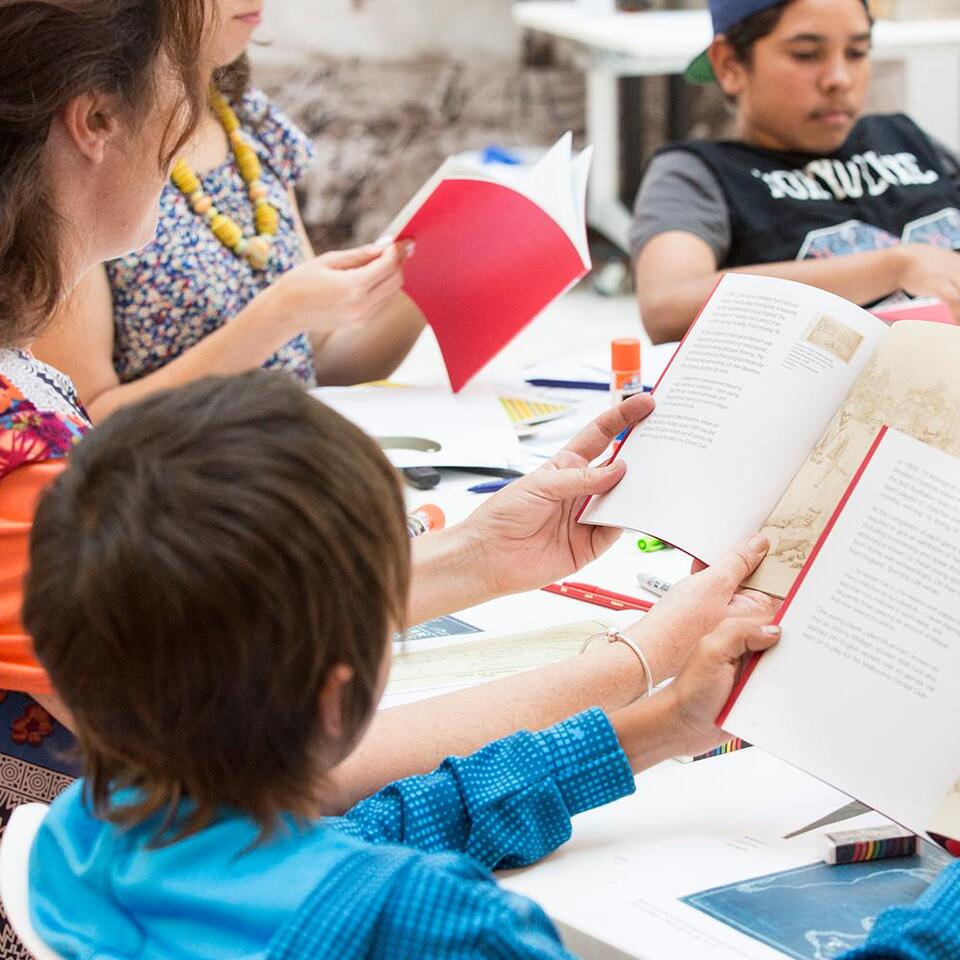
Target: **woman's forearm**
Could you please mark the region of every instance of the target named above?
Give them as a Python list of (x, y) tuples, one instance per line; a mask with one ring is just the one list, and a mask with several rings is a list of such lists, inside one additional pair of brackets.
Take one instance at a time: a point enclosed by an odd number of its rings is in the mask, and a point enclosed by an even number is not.
[[(647, 678), (638, 658), (628, 645), (619, 641), (609, 643), (598, 639), (584, 654), (505, 678), (418, 702), (379, 711), (358, 748), (331, 774), (343, 810), (395, 779), (432, 770), (446, 755), (470, 753), (491, 741), (521, 729), (540, 730), (595, 705), (611, 714), (631, 704), (647, 691)], [(678, 628), (655, 617), (646, 617), (622, 631), (643, 650), (656, 684), (674, 675), (677, 669), (677, 638), (670, 634)], [(638, 758), (649, 752), (651, 758), (674, 747), (673, 743), (658, 745), (655, 737), (630, 728), (624, 735), (631, 737), (631, 749)]]
[(872, 303), (896, 291), (900, 287), (902, 252), (900, 248), (889, 248), (834, 257), (755, 265), (736, 269), (732, 272), (750, 273), (803, 282), (835, 294), (858, 304)]
[(645, 328), (654, 342), (667, 342), (681, 339), (724, 272), (739, 272), (797, 281), (820, 288), (858, 304), (865, 304), (877, 301), (899, 289), (903, 270), (903, 253), (898, 247), (830, 258), (755, 264), (734, 268), (727, 271), (707, 270), (694, 276), (651, 276), (657, 264), (644, 267), (644, 279), (638, 278), (638, 301)]
[(180, 386), (205, 376), (234, 374), (259, 367), (298, 333), (283, 308), (281, 300), (269, 287), (232, 319), (185, 351), (178, 357), (151, 373), (132, 382), (108, 387), (91, 397), (83, 397), (92, 421), (99, 422), (120, 407), (138, 401), (155, 392)]
[(408, 624), (412, 625), (493, 599), (497, 595), (489, 584), (483, 568), (485, 561), (467, 523), (463, 523), (414, 539), (412, 546), (413, 570), (408, 607)]
[(321, 338), (315, 338), (315, 365), (318, 382), (327, 385), (347, 385), (388, 378), (405, 358), (417, 340), (425, 325), (425, 319), (414, 303), (401, 291), (393, 297), (379, 313), (366, 323), (338, 329)]
[(379, 711), (357, 749), (329, 775), (336, 791), (336, 804), (344, 810), (394, 780), (430, 771), (448, 755), (467, 755), (492, 741), (521, 729), (540, 730), (595, 705), (609, 712), (624, 707), (646, 691), (645, 675), (635, 654), (623, 643), (602, 644), (598, 642), (587, 653), (510, 677), (414, 703)]

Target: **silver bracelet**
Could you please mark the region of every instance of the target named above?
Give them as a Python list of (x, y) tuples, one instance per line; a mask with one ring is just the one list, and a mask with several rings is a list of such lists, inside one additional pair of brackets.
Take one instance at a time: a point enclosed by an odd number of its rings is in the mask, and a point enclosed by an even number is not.
[(609, 628), (605, 631), (593, 634), (586, 639), (580, 649), (580, 654), (584, 653), (595, 640), (605, 638), (608, 643), (621, 642), (628, 646), (636, 656), (640, 663), (643, 670), (646, 687), (645, 696), (650, 697), (654, 690), (654, 684), (652, 671), (646, 658), (639, 645), (613, 628)]

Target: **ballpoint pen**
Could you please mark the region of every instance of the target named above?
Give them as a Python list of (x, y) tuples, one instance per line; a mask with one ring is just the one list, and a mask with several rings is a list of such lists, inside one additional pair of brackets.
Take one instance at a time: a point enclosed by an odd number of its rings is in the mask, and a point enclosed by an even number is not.
[[(610, 391), (610, 386), (608, 382), (581, 380), (545, 378), (530, 378), (525, 381), (530, 386), (539, 387), (556, 388), (573, 390)], [(652, 387), (644, 384), (643, 391), (650, 392)]]
[(474, 485), (468, 488), (468, 492), (475, 493), (492, 493), (497, 491), (512, 482), (515, 478), (510, 477), (506, 478), (501, 478)]

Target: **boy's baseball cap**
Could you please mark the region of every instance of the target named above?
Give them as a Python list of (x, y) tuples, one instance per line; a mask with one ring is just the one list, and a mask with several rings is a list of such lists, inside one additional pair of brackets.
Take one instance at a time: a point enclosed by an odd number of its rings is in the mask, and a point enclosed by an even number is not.
[[(757, 13), (783, 4), (786, 0), (709, 0), (709, 9), (711, 15), (714, 35), (724, 33), (736, 24)], [(689, 81), (700, 84), (708, 84), (717, 82), (706, 49), (690, 63), (683, 76)]]

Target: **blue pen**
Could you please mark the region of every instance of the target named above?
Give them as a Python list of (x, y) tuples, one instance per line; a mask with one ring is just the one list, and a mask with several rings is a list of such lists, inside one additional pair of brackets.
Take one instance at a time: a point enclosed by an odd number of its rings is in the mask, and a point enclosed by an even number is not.
[(492, 493), (501, 489), (517, 478), (509, 477), (511, 478), (502, 478), (495, 480), (486, 482), (469, 487), (467, 492), (476, 493)]
[(546, 378), (533, 378), (525, 380), (530, 386), (572, 389), (593, 390), (609, 392), (610, 387), (608, 382), (554, 379)]
[[(593, 381), (566, 380), (546, 378), (532, 378), (525, 381), (530, 386), (579, 390), (592, 390), (609, 392), (610, 388), (609, 383)], [(652, 392), (652, 386), (644, 385), (643, 392)]]

